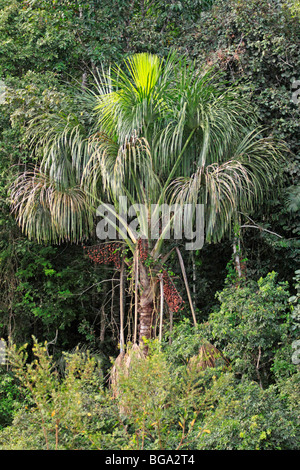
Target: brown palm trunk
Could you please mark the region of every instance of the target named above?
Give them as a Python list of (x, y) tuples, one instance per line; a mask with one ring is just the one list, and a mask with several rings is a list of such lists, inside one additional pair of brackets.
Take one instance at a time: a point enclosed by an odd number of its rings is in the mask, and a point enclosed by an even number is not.
[(140, 283), (139, 308), (139, 342), (141, 346), (144, 343), (143, 338), (150, 339), (153, 337), (154, 311), (154, 285), (152, 280), (150, 276), (150, 270), (141, 263), (139, 263), (139, 279)]

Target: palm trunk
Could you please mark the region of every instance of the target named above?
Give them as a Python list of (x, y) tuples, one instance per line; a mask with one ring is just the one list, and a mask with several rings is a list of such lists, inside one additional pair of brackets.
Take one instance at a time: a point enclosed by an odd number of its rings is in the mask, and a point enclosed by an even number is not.
[(153, 336), (154, 312), (154, 290), (153, 281), (151, 280), (150, 273), (149, 269), (141, 263), (139, 263), (140, 296), (139, 301), (139, 343), (142, 344), (144, 343), (143, 339), (151, 339)]
[(162, 339), (163, 321), (163, 314), (164, 298), (163, 281), (163, 277), (162, 274), (159, 278), (160, 284), (160, 312), (159, 331), (159, 340), (161, 343)]
[(139, 274), (139, 265), (138, 267), (139, 259), (138, 252), (137, 250), (134, 256), (134, 280), (135, 284), (134, 297), (135, 298), (134, 305), (134, 338), (133, 343), (136, 344), (137, 342), (137, 336), (138, 316), (138, 292), (139, 278), (138, 280)]
[(120, 352), (124, 354), (124, 342), (125, 344), (124, 335), (124, 261), (122, 261), (121, 269), (120, 274)]

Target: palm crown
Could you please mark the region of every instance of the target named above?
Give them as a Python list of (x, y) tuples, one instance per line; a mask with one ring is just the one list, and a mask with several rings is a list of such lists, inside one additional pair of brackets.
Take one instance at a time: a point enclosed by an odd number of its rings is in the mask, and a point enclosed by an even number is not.
[(112, 201), (117, 204), (120, 195), (127, 195), (131, 201), (147, 204), (170, 201), (205, 204), (206, 240), (219, 241), (230, 227), (234, 213), (239, 210), (248, 211), (261, 201), (266, 190), (272, 185), (277, 174), (281, 150), (272, 140), (261, 136), (261, 130), (255, 127), (255, 115), (239, 89), (227, 88), (211, 70), (199, 71), (191, 64), (173, 54), (164, 60), (143, 52), (126, 59), (123, 67), (115, 66), (106, 71), (98, 71), (94, 78), (94, 87), (81, 95), (80, 104), (88, 118), (85, 123), (75, 113), (38, 116), (28, 126), (28, 137), (36, 147), (42, 148), (43, 158), (40, 167), (19, 176), (12, 187), (12, 206), (18, 222), (28, 237), (56, 243), (64, 240), (75, 242), (88, 237), (93, 227), (94, 211), (100, 201)]

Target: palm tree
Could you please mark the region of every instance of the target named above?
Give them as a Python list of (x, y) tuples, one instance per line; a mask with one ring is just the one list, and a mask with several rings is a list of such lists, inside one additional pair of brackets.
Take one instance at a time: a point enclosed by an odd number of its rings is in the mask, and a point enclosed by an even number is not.
[[(80, 113), (58, 114), (37, 117), (30, 122), (27, 133), (34, 148), (42, 149), (43, 158), (39, 167), (21, 174), (14, 183), (11, 191), (12, 209), (22, 230), (29, 238), (54, 243), (63, 241), (82, 242), (90, 237), (93, 230), (94, 214), (100, 203), (109, 209), (109, 203), (113, 203), (123, 237), (121, 242), (131, 250), (139, 309), (139, 341), (151, 337), (158, 283), (166, 259), (161, 254), (167, 229), (160, 232), (156, 241), (140, 235), (149, 233), (149, 218), (142, 212), (138, 217), (140, 230), (136, 231), (124, 224), (118, 211), (120, 198), (125, 195), (131, 203), (143, 204), (151, 215), (152, 204), (172, 203), (193, 205), (204, 204), (206, 242), (219, 242), (231, 229), (238, 212), (250, 213), (263, 199), (267, 190), (275, 184), (283, 149), (269, 137), (263, 137), (263, 130), (258, 127), (256, 117), (248, 101), (238, 87), (229, 87), (213, 69), (197, 71), (197, 67), (172, 53), (164, 61), (155, 55), (141, 53), (125, 59), (122, 66), (115, 66), (106, 71), (100, 70), (94, 77), (94, 87), (80, 95)], [(145, 263), (141, 255), (142, 247), (153, 264)]]

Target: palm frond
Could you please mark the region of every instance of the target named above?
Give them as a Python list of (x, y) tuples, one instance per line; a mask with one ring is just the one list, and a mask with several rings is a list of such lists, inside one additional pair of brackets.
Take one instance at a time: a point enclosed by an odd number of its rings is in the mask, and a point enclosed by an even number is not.
[(56, 182), (51, 180), (47, 174), (43, 173), (37, 168), (32, 171), (25, 172), (18, 177), (12, 186), (10, 195), (12, 211), (16, 217), (17, 223), (28, 238), (37, 240), (39, 242), (59, 243), (68, 241), (73, 243), (85, 240), (90, 236), (93, 228), (93, 223), (92, 212), (86, 200), (86, 196), (78, 186), (69, 187), (62, 190), (60, 186), (57, 186)]
[(139, 199), (140, 187), (142, 182), (142, 190), (148, 195), (143, 199), (148, 199), (154, 197), (159, 187), (159, 181), (153, 170), (151, 153), (148, 142), (145, 138), (139, 138), (136, 134), (132, 134), (130, 138), (126, 138), (120, 147), (115, 141), (105, 134), (97, 133), (89, 140), (89, 151), (90, 157), (83, 172), (81, 183), (82, 187), (92, 198), (99, 201), (105, 192), (107, 197), (114, 201), (121, 195), (128, 191), (137, 200)]

